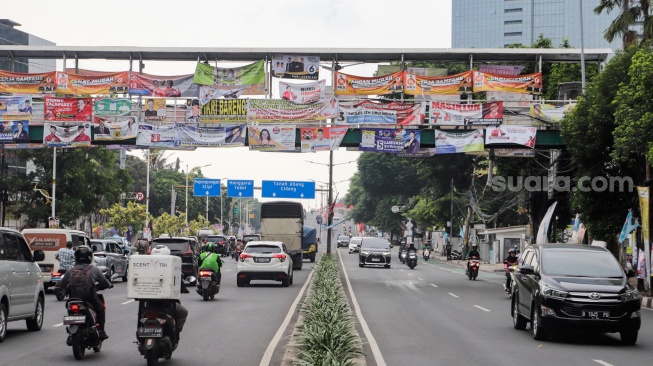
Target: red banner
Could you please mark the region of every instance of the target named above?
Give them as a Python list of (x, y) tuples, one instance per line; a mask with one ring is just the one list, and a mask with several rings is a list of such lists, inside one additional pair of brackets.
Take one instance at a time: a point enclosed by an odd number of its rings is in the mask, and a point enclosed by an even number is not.
[(44, 99), (44, 120), (47, 122), (90, 122), (92, 119), (92, 113), (93, 107), (92, 98), (68, 98), (46, 97)]

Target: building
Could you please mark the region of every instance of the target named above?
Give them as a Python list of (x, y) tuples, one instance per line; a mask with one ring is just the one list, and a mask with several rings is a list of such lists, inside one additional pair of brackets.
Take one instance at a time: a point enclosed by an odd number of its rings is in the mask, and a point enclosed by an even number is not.
[[(9, 19), (0, 19), (0, 45), (18, 45), (41, 46), (55, 46), (55, 43), (14, 28), (22, 25)], [(3, 59), (0, 59), (0, 70), (3, 70), (26, 73), (36, 73), (56, 70), (56, 60), (52, 59), (34, 59), (34, 60), (19, 58), (12, 60)]]
[[(581, 48), (580, 7), (579, 0), (452, 0), (452, 48), (502, 48), (515, 44), (530, 46), (535, 42), (540, 34), (552, 40), (554, 47), (558, 47), (566, 37), (573, 48)], [(608, 48), (615, 50), (621, 48), (622, 39), (615, 39), (611, 44), (603, 38), (604, 32), (618, 13), (619, 9), (613, 10), (610, 14), (604, 13), (597, 15), (594, 10), (601, 0), (586, 0), (582, 2), (583, 32), (584, 48)]]

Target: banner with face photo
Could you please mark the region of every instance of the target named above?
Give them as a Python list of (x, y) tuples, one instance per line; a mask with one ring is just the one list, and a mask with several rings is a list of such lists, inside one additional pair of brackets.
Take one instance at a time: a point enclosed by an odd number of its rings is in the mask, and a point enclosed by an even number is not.
[(295, 122), (316, 121), (329, 119), (338, 116), (338, 101), (335, 99), (327, 100), (323, 100), (310, 104), (305, 105), (295, 104), (282, 99), (248, 99), (248, 105), (247, 114), (249, 122)]
[(231, 90), (221, 89), (216, 89), (210, 86), (200, 85), (200, 105), (202, 106), (208, 103), (212, 100), (221, 99), (235, 99), (241, 96), (248, 87), (241, 87), (238, 89)]
[(0, 144), (15, 143), (25, 143), (25, 144), (29, 142), (29, 128), (28, 121), (0, 121), (2, 128), (0, 132)]
[(335, 123), (341, 125), (375, 124), (412, 125), (420, 125), (424, 123), (425, 111), (425, 102), (404, 103), (398, 102), (376, 102), (365, 100), (358, 102), (339, 102), (339, 107), (340, 111), (339, 116), (335, 119)]
[(359, 148), (360, 151), (365, 151), (389, 153), (419, 153), (420, 141), (417, 137), (418, 134), (422, 138), (419, 130), (412, 130), (385, 128), (360, 128), (361, 138)]
[(247, 119), (247, 99), (213, 99), (201, 106), (200, 115), (200, 122), (205, 123), (238, 122), (246, 123)]
[(131, 114), (131, 100), (127, 99), (104, 98), (102, 99), (95, 99), (93, 103), (93, 114), (96, 116), (123, 116)]
[(129, 89), (130, 94), (134, 95), (158, 97), (170, 98), (179, 97), (197, 97), (199, 94), (199, 86), (193, 83), (193, 74), (176, 76), (161, 76), (146, 74), (140, 74), (136, 72), (130, 72)]
[(88, 95), (93, 94), (129, 93), (129, 72), (124, 72), (100, 73), (95, 72), (94, 75), (83, 75), (65, 72), (57, 72), (56, 87), (57, 93), (68, 94)]
[(289, 79), (319, 80), (319, 76), (320, 60), (319, 56), (308, 56), (286, 55), (272, 55), (272, 64), (271, 71), (273, 77)]
[(411, 73), (406, 73), (404, 89), (406, 94), (413, 95), (454, 95), (464, 91), (472, 91), (472, 71), (467, 71), (462, 73), (446, 76), (422, 76)]
[(0, 71), (0, 92), (5, 93), (18, 93), (29, 94), (50, 93), (54, 93), (56, 89), (55, 78), (56, 80), (56, 71), (40, 73), (20, 73), (5, 71)]
[(44, 123), (43, 134), (43, 145), (51, 147), (66, 147), (91, 146), (91, 123), (80, 123), (70, 126), (64, 127), (48, 123)]
[(33, 115), (32, 102), (32, 96), (22, 96), (0, 96), (0, 120), (31, 120)]
[(117, 141), (131, 139), (135, 139), (138, 134), (138, 122), (136, 117), (124, 116), (98, 116), (94, 116), (93, 131), (93, 141)]
[(225, 90), (236, 90), (246, 86), (246, 90), (241, 94), (246, 95), (265, 95), (266, 74), (265, 73), (265, 60), (261, 60), (254, 63), (240, 67), (230, 68), (214, 67), (210, 65), (198, 62), (193, 79), (194, 84), (211, 85), (216, 89)]
[(468, 125), (495, 125), (500, 124), (504, 121), (503, 108), (503, 102), (491, 101), (492, 102), (483, 103), (479, 105), (481, 108), (481, 117), (470, 117), (466, 119), (465, 123)]
[(466, 133), (449, 133), (436, 130), (435, 133), (435, 138), (436, 154), (449, 154), (471, 152), (483, 152), (484, 150), (483, 130), (478, 130)]
[(300, 128), (301, 144), (301, 152), (329, 151), (338, 149), (348, 129), (347, 127), (313, 127), (309, 128)]
[(297, 84), (281, 81), (279, 83), (279, 94), (283, 99), (296, 104), (309, 104), (324, 99), (326, 91), (326, 80), (318, 80), (320, 81), (309, 83)]
[(536, 138), (537, 128), (533, 127), (502, 125), (500, 126), (490, 126), (486, 128), (485, 139), (485, 145), (498, 144), (515, 144), (525, 146), (530, 148), (534, 148)]
[(143, 120), (146, 121), (159, 121), (159, 122), (167, 120), (167, 102), (166, 98), (148, 98), (143, 100)]
[(572, 111), (576, 104), (569, 104), (562, 106), (558, 106), (547, 104), (542, 104), (538, 103), (530, 106), (530, 116), (542, 119), (549, 121), (558, 122), (564, 118), (566, 114)]
[(176, 139), (176, 128), (174, 123), (169, 123), (157, 125), (142, 123), (140, 123), (138, 127), (138, 133), (136, 141), (136, 146), (162, 148), (174, 148)]
[(244, 146), (245, 142), (246, 124), (230, 126), (216, 127), (200, 127), (183, 124), (177, 124), (177, 137), (176, 146), (210, 147), (231, 146)]
[(512, 76), (480, 72), (478, 71), (474, 71), (473, 81), (474, 79), (473, 90), (475, 92), (492, 91), (497, 91), (523, 93), (541, 94), (542, 90), (542, 73), (537, 73)]
[(296, 128), (292, 126), (282, 125), (248, 125), (248, 142), (250, 150), (271, 151), (295, 151)]
[(44, 121), (49, 122), (91, 122), (92, 118), (93, 107), (92, 98), (70, 98), (44, 97)]
[(391, 74), (375, 77), (363, 77), (346, 74), (335, 71), (335, 78), (336, 82), (334, 94), (339, 95), (381, 95), (404, 91), (403, 90), (404, 71), (399, 71)]

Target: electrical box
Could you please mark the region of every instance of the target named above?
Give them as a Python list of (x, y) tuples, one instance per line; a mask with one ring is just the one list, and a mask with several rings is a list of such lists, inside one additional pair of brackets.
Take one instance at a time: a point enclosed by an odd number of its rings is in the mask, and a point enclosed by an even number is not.
[(180, 294), (182, 277), (181, 266), (181, 258), (176, 256), (166, 255), (137, 255), (135, 256), (130, 256), (129, 265), (127, 291), (127, 298), (134, 299), (180, 299)]

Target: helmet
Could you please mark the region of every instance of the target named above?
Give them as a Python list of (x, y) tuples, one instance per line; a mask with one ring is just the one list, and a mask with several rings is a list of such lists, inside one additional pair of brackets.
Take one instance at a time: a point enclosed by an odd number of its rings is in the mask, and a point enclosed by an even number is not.
[(472, 248), (478, 248), (478, 244), (474, 243), (473, 245), (472, 243)]
[(212, 248), (212, 252), (214, 253), (218, 253), (219, 249), (218, 245), (213, 244)]
[(83, 263), (87, 264), (91, 264), (93, 260), (93, 251), (89, 247), (85, 245), (80, 245), (82, 246), (78, 246), (74, 253), (75, 260), (77, 264), (81, 264)]
[(515, 248), (511, 248), (508, 250), (508, 254), (512, 253), (515, 254), (516, 254), (516, 250)]
[(157, 245), (151, 252), (152, 255), (170, 255), (171, 253), (170, 249), (167, 246), (163, 245)]
[(210, 252), (214, 251), (216, 247), (214, 243), (213, 242), (209, 242), (205, 245), (204, 250), (206, 252)]

